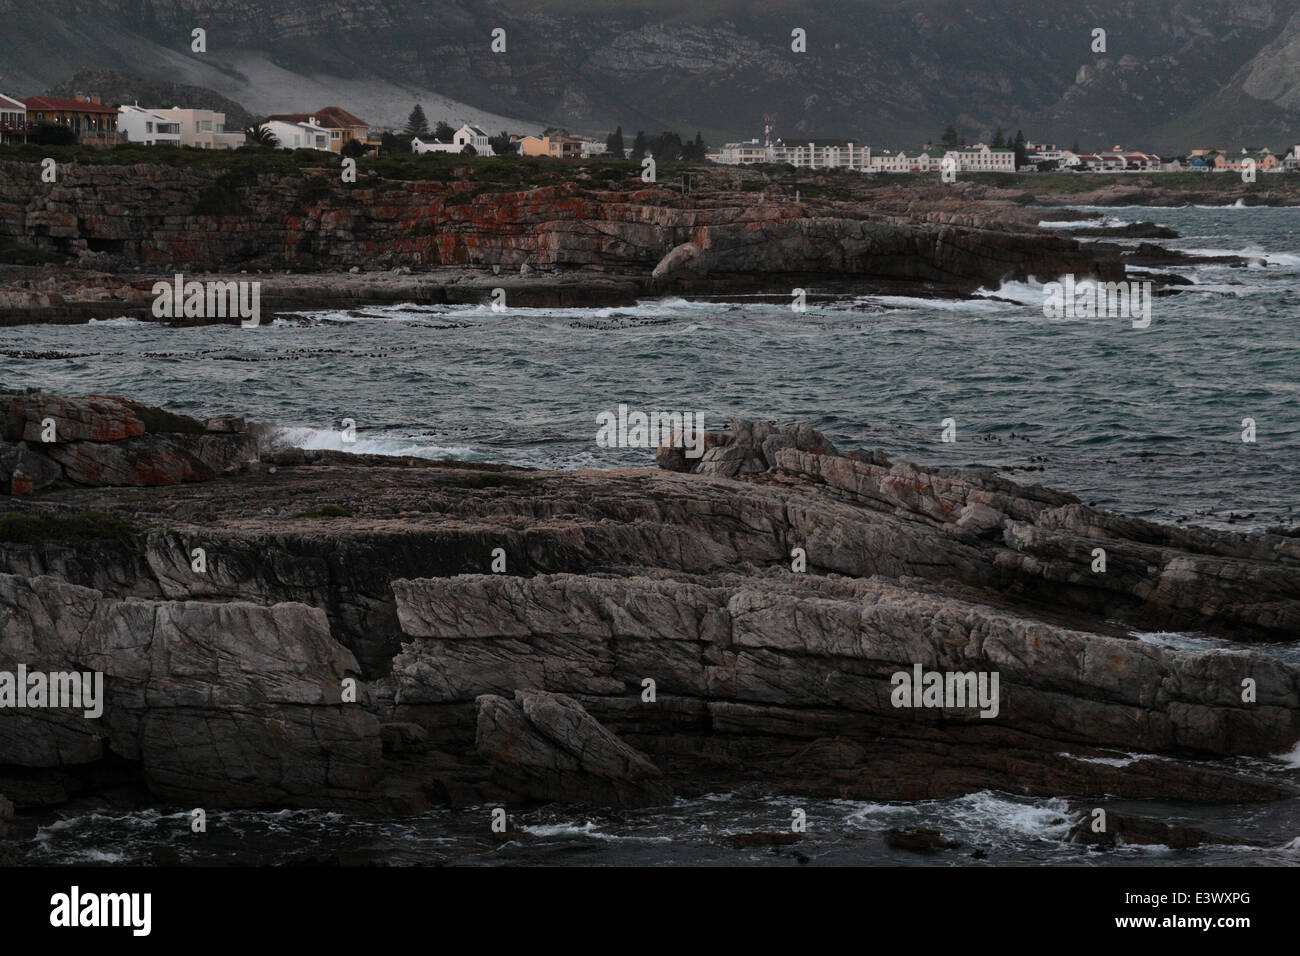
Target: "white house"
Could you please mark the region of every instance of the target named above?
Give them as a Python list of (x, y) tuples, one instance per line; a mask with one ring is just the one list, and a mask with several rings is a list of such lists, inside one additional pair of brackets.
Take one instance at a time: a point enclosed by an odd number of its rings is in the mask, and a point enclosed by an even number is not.
[(418, 154), (433, 152), (442, 152), (458, 154), (463, 153), (466, 146), (472, 146), (476, 155), (489, 157), (496, 155), (489, 143), (489, 135), (479, 127), (465, 124), (455, 132), (450, 140), (432, 139), (428, 141), (423, 141), (417, 137), (412, 140), (412, 152)]
[(306, 148), (330, 152), (331, 130), (311, 122), (292, 122), (277, 120), (268, 120), (263, 124), (276, 136), (279, 148), (288, 149)]
[(180, 145), (204, 149), (235, 149), (245, 145), (246, 138), (241, 130), (225, 130), (225, 113), (210, 110), (173, 107), (169, 109), (156, 108), (151, 111), (167, 121), (179, 123)]
[(0, 143), (26, 141), (27, 131), (27, 107), (20, 101), (0, 94)]
[(1300, 170), (1300, 144), (1296, 144), (1293, 148), (1283, 159), (1282, 166), (1286, 171), (1294, 172)]
[(181, 123), (175, 120), (138, 106), (124, 104), (119, 109), (117, 128), (126, 135), (128, 142), (150, 145), (181, 145)]
[(584, 137), (581, 137), (581, 153), (583, 158), (587, 158), (593, 156), (604, 156), (607, 152), (607, 142)]

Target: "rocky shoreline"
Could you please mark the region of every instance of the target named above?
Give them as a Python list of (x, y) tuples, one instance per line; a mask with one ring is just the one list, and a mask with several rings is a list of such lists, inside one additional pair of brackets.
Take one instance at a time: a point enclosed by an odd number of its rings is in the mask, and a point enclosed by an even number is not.
[[(53, 709), (11, 710), (0, 723), (0, 790), (27, 819), (60, 807), (163, 802), (204, 807), (327, 807), (367, 814), (408, 814), (431, 806), (546, 801), (640, 807), (721, 789), (882, 800), (938, 799), (987, 788), (1028, 795), (1247, 802), (1300, 796), (1300, 770), (1261, 770), (1257, 759), (1292, 751), (1300, 737), (1300, 668), (1263, 651), (1191, 653), (1134, 638), (1133, 630), (1188, 630), (1249, 643), (1293, 641), (1300, 630), (1300, 530), (1245, 534), (1169, 527), (1099, 512), (1058, 491), (1016, 484), (987, 472), (892, 463), (877, 452), (844, 454), (810, 428), (738, 421), (696, 461), (662, 448), (657, 468), (573, 473), (272, 448), (267, 431), (233, 418), (202, 423), (110, 397), (78, 399), (10, 392), (0, 396), (5, 498), (0, 526), (0, 670), (101, 671), (107, 692), (102, 718)], [(910, 706), (895, 695), (897, 673), (998, 674), (997, 706)]]
[[(1123, 279), (1130, 267), (1184, 267), (1189, 258), (1147, 241), (1134, 250), (1098, 238), (1169, 239), (1174, 231), (1148, 223), (1057, 230), (1038, 228), (1042, 219), (1101, 218), (1097, 212), (1052, 212), (1028, 204), (1180, 204), (1226, 197), (1126, 183), (1102, 183), (1095, 191), (1054, 192), (969, 181), (946, 185), (925, 177), (906, 182), (820, 176), (787, 182), (746, 169), (699, 169), (691, 193), (619, 176), (598, 184), (580, 170), (572, 180), (530, 187), (488, 181), (468, 165), (443, 182), (370, 179), (349, 186), (325, 169), (236, 177), (219, 170), (137, 166), (67, 166), (56, 184), (42, 184), (37, 165), (0, 161), (0, 327), (33, 323), (77, 323), (125, 316), (180, 325), (231, 323), (239, 319), (213, 315), (156, 319), (154, 283), (185, 280), (259, 282), (265, 321), (290, 312), (397, 304), (430, 305), (486, 304), (501, 289), (507, 307), (626, 307), (641, 299), (673, 295), (739, 300), (760, 296), (787, 303), (796, 288), (824, 298), (885, 293), (958, 298), (1014, 280), (1093, 276), (1110, 281)], [(1174, 294), (1188, 281), (1176, 275), (1154, 275), (1158, 294)], [(1252, 201), (1289, 201), (1288, 183), (1251, 194)], [(1225, 264), (1248, 266), (1246, 258), (1226, 257)]]
[[(796, 287), (824, 294), (892, 293), (961, 296), (1033, 275), (1123, 278), (1123, 263), (1112, 253), (1037, 227), (1032, 214), (1012, 200), (989, 200), (985, 189), (966, 182), (950, 187), (926, 182), (868, 190), (868, 184), (769, 183), (725, 170), (701, 172), (691, 193), (620, 174), (601, 184), (580, 172), (570, 181), (531, 187), (478, 180), (472, 167), (459, 168), (448, 182), (371, 179), (348, 185), (327, 169), (238, 177), (212, 169), (137, 166), (66, 166), (55, 184), (42, 184), (38, 165), (0, 161), (0, 264), (0, 325), (151, 316), (155, 281), (233, 279), (261, 282), (265, 312), (387, 303), (452, 304), (487, 302), (494, 289), (504, 289), (508, 306), (618, 306), (658, 295), (790, 297)], [(180, 321), (229, 321), (212, 315)]]

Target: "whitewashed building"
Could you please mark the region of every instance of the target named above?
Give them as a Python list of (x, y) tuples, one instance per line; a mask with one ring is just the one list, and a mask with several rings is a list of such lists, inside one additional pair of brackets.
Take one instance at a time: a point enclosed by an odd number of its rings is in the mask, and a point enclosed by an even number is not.
[(956, 164), (956, 172), (961, 173), (990, 172), (1003, 172), (1012, 173), (1016, 172), (1014, 149), (992, 148), (985, 144), (979, 143), (973, 146), (947, 150), (944, 155), (945, 160), (950, 156)]
[(16, 99), (0, 94), (0, 143), (15, 142), (25, 142), (28, 133), (27, 122), (27, 109), (24, 103)]
[(768, 162), (768, 148), (756, 138), (747, 141), (724, 144), (720, 149), (718, 162), (723, 164), (734, 165), (759, 164)]
[(181, 125), (178, 121), (135, 105), (122, 105), (119, 109), (117, 129), (125, 134), (129, 142), (150, 145), (181, 145)]
[(331, 130), (311, 122), (292, 122), (280, 120), (267, 120), (264, 124), (275, 136), (278, 142), (278, 148), (287, 149), (303, 148), (326, 151), (331, 151)]
[(225, 128), (225, 113), (211, 110), (174, 107), (169, 109), (154, 108), (149, 111), (169, 121), (178, 123), (180, 127), (180, 145), (205, 149), (236, 149), (245, 144), (246, 138), (241, 130), (230, 131)]
[(464, 123), (448, 140), (413, 138), (411, 146), (413, 153), (420, 154), (438, 152), (458, 154), (463, 153), (466, 146), (472, 146), (477, 156), (492, 156), (496, 155), (489, 142), (489, 135), (479, 127)]
[(891, 173), (921, 173), (939, 170), (941, 158), (926, 151), (909, 153), (905, 150), (884, 150), (870, 157), (870, 170), (874, 172)]
[(811, 140), (806, 143), (796, 143), (779, 140), (768, 149), (768, 162), (787, 164), (800, 168), (842, 168), (866, 171), (870, 168), (871, 151), (868, 146), (849, 140)]

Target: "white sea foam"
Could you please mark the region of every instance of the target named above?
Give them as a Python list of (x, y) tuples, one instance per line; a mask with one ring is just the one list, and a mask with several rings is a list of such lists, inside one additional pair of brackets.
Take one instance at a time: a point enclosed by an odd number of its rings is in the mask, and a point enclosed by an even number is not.
[(156, 325), (156, 323), (147, 322), (138, 318), (130, 316), (121, 316), (105, 319), (98, 319), (92, 318), (88, 320), (87, 325), (99, 327), (122, 328), (129, 328)]
[(475, 450), (467, 446), (455, 446), (439, 444), (434, 439), (417, 436), (408, 437), (386, 436), (372, 437), (358, 434), (354, 442), (344, 442), (341, 431), (337, 429), (322, 429), (307, 427), (285, 427), (278, 429), (272, 443), (311, 450), (334, 450), (357, 454), (370, 454), (392, 456), (405, 456), (435, 459), (449, 458), (467, 460), (473, 456)]
[(1291, 751), (1270, 756), (1272, 759), (1282, 763), (1289, 769), (1300, 769), (1300, 741), (1299, 739)]

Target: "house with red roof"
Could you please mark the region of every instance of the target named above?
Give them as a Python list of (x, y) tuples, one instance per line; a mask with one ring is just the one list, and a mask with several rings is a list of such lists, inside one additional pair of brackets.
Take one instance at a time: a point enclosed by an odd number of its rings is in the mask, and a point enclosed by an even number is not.
[(50, 123), (67, 127), (73, 130), (81, 143), (92, 145), (114, 145), (120, 141), (117, 125), (118, 109), (102, 105), (98, 96), (79, 95), (72, 99), (40, 96), (23, 98), (21, 102), (26, 109), (28, 124)]
[(348, 141), (354, 139), (364, 144), (369, 143), (369, 124), (339, 106), (328, 106), (313, 113), (278, 114), (267, 117), (267, 122), (281, 122), (295, 124), (308, 124), (329, 130), (329, 150), (339, 152)]

